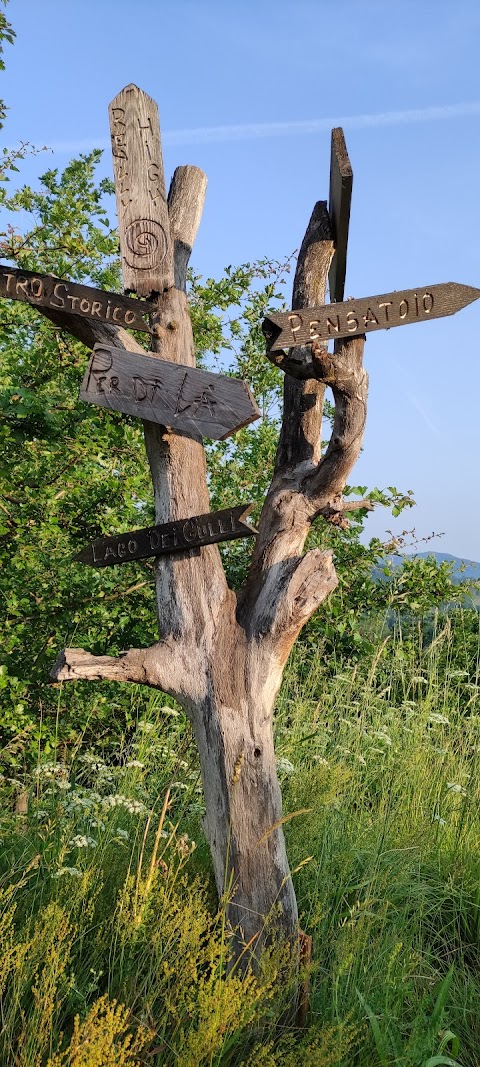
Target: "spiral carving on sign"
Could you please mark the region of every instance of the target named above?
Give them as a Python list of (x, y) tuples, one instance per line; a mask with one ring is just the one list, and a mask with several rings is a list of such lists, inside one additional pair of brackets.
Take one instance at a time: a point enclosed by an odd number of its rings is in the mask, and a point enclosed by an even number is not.
[(165, 257), (168, 246), (167, 237), (164, 229), (157, 221), (146, 219), (141, 219), (133, 222), (127, 227), (125, 234), (126, 252), (125, 257), (129, 266), (138, 269), (151, 269), (161, 263)]

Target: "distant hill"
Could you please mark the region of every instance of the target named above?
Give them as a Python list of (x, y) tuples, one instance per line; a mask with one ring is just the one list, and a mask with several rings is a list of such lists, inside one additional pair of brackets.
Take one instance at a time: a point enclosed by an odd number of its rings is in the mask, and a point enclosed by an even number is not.
[[(403, 556), (398, 554), (393, 554), (388, 557), (388, 562), (394, 566), (400, 568), (405, 560), (415, 558), (426, 559), (433, 556), (439, 564), (445, 562), (453, 564), (452, 581), (457, 584), (466, 581), (480, 581), (480, 563), (473, 561), (464, 559), (447, 553), (432, 551), (411, 553), (407, 556)], [(374, 568), (373, 574), (374, 578), (382, 580), (384, 577), (381, 565)]]
[[(427, 558), (432, 556), (440, 563), (445, 562), (453, 564), (452, 580), (457, 582), (468, 581), (476, 581), (480, 580), (480, 563), (474, 561), (468, 560), (446, 553), (431, 551), (432, 552), (424, 551), (426, 552), (413, 553), (410, 555), (420, 558)], [(401, 560), (401, 556), (396, 558)]]

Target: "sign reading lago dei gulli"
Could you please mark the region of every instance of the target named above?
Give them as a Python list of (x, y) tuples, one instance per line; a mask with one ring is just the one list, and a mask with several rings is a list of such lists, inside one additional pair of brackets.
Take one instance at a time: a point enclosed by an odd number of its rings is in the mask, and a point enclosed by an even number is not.
[(243, 537), (254, 536), (258, 531), (245, 520), (255, 505), (251, 504), (243, 504), (227, 509), (134, 531), (98, 539), (79, 553), (74, 560), (96, 567), (104, 567), (150, 557), (184, 551), (202, 546)]

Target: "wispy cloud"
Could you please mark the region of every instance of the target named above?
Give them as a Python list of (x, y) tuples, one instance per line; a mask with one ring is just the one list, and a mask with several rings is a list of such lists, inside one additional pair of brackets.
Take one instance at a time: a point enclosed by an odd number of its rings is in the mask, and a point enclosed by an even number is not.
[[(345, 129), (361, 129), (431, 122), (480, 115), (480, 100), (453, 104), (346, 116), (336, 115), (330, 117), (282, 122), (253, 123), (198, 127), (164, 131), (162, 135), (163, 143), (169, 146), (177, 146), (229, 142), (301, 135), (309, 135), (328, 130), (335, 126), (341, 126)], [(92, 147), (108, 148), (109, 142), (104, 138), (92, 138), (88, 139), (50, 142), (49, 147), (56, 153), (72, 153), (89, 151)]]
[(437, 425), (433, 422), (424, 406), (419, 399), (416, 394), (408, 393), (406, 395), (411, 404), (418, 413), (429, 430), (436, 435), (440, 436), (440, 431)]
[(357, 129), (442, 120), (476, 114), (480, 114), (480, 101), (475, 101), (453, 105), (367, 114), (352, 116), (337, 116), (297, 121), (204, 127), (173, 131), (167, 131), (164, 136), (165, 143), (177, 145), (197, 143), (206, 143), (298, 135), (306, 135), (328, 130), (335, 126), (341, 126), (345, 129)]

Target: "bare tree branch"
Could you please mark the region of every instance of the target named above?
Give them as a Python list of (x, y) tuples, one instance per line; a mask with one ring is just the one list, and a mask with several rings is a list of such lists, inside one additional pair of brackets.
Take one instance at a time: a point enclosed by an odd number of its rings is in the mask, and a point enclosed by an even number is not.
[[(324, 346), (306, 346), (293, 349), (279, 363), (286, 372), (283, 417), (273, 479), (260, 518), (259, 531), (246, 585), (239, 597), (238, 617), (242, 622), (248, 619), (255, 632), (264, 632), (265, 604), (286, 561), (299, 560), (313, 519), (320, 516), (341, 526), (348, 525), (344, 512), (354, 509), (341, 498), (347, 478), (360, 450), (365, 423), (368, 379), (362, 363), (364, 342), (361, 337), (337, 342), (332, 357)], [(319, 202), (315, 207), (300, 250), (294, 285), (292, 305), (294, 309), (324, 303), (328, 271), (333, 251), (329, 219), (325, 203)], [(325, 456), (321, 456), (321, 435), (324, 392), (327, 384), (332, 388), (335, 404), (334, 424)], [(294, 598), (290, 631), (296, 635), (301, 626), (302, 610)], [(282, 581), (282, 592), (270, 602), (269, 617), (276, 617), (287, 589)], [(330, 559), (331, 572), (326, 580), (327, 593), (337, 584)], [(316, 595), (318, 605), (324, 597), (321, 583)]]
[(173, 641), (159, 642), (146, 649), (132, 649), (122, 653), (118, 657), (106, 656), (95, 656), (80, 648), (67, 648), (60, 652), (50, 672), (51, 681), (104, 680), (137, 683), (161, 690), (181, 702), (188, 713), (190, 705), (205, 698), (205, 671), (201, 669), (200, 656), (197, 662)]

